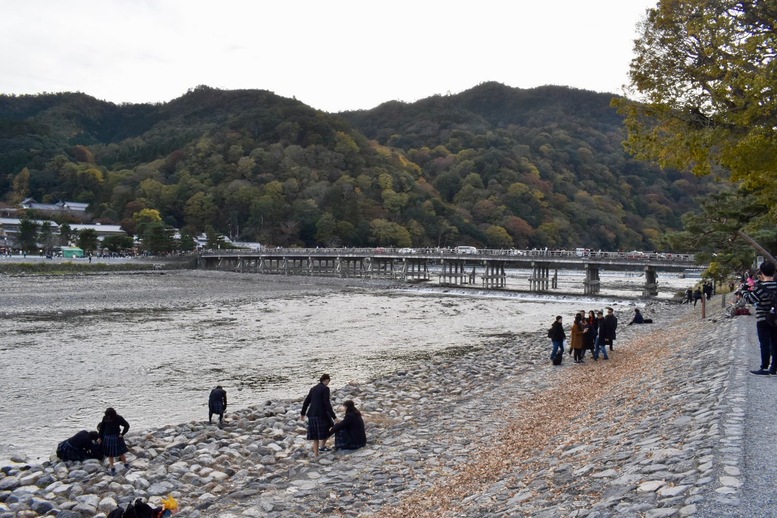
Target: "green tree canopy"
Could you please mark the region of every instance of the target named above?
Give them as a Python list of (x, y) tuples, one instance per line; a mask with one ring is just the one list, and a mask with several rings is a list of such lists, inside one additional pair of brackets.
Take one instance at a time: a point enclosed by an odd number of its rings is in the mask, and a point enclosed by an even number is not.
[(702, 175), (720, 170), (721, 166), (730, 172), (731, 179), (758, 193), (774, 213), (777, 209), (775, 173), (777, 169), (777, 103), (774, 98), (777, 85), (777, 41), (774, 28), (777, 17), (777, 3), (771, 0), (660, 0), (656, 7), (648, 10), (635, 45), (636, 56), (631, 63), (628, 91), (635, 100), (617, 99), (615, 103), (626, 118), (627, 147), (637, 158), (655, 161), (665, 167), (672, 167)]
[(35, 221), (25, 218), (20, 221), (20, 224), (18, 238), (19, 245), (21, 249), (27, 252), (32, 252), (37, 249), (38, 231), (38, 225)]
[(94, 229), (89, 228), (81, 230), (78, 234), (77, 243), (79, 248), (80, 248), (86, 252), (91, 252), (96, 250), (99, 244), (99, 240), (97, 232)]

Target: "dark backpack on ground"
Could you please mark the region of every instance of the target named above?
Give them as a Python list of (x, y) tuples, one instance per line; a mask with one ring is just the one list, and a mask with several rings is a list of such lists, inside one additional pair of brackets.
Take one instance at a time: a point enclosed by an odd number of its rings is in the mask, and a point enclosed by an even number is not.
[(153, 518), (153, 510), (147, 503), (143, 502), (141, 498), (137, 498), (134, 503), (129, 503), (125, 510), (119, 506), (108, 514), (106, 518)]
[(153, 510), (150, 505), (142, 501), (139, 497), (134, 503), (134, 510), (136, 518), (153, 518)]
[(557, 366), (562, 364), (563, 358), (563, 353), (562, 351), (558, 351), (555, 356), (552, 357), (552, 364)]

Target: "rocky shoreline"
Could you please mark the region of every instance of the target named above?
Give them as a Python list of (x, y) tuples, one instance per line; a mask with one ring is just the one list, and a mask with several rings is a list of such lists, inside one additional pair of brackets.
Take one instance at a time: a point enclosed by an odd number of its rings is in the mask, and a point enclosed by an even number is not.
[[(693, 516), (703, 516), (703, 503), (714, 496), (723, 505), (734, 505), (742, 483), (739, 468), (727, 449), (720, 450), (723, 420), (721, 409), (729, 378), (730, 342), (736, 339), (736, 324), (717, 313), (701, 321), (698, 308), (651, 302), (646, 310), (659, 324), (626, 327), (622, 321), (612, 360), (574, 365), (568, 355), (560, 368), (550, 365), (545, 334), (491, 336), (489, 343), (428, 358), (413, 368), (362, 384), (352, 383), (332, 392), (334, 405), (353, 398), (366, 417), (368, 446), (354, 452), (332, 452), (313, 459), (299, 412), (302, 400), (276, 401), (228, 414), (222, 429), (202, 421), (169, 426), (141, 435), (128, 434), (131, 468), (112, 477), (99, 462), (25, 464), (23, 460), (0, 470), (0, 518), (52, 515), (68, 518), (104, 515), (116, 506), (142, 496), (155, 501), (171, 493), (181, 504), (180, 516), (316, 516), (324, 512), (345, 516)], [(703, 358), (693, 352), (699, 346), (708, 351)]]

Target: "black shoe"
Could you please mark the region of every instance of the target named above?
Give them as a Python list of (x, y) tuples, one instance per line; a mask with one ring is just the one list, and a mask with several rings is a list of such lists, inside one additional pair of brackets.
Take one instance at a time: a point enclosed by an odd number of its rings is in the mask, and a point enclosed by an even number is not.
[(756, 370), (750, 371), (751, 374), (758, 375), (768, 375), (770, 374), (769, 371), (761, 369), (760, 370)]
[(323, 447), (319, 448), (319, 451), (322, 452), (326, 452), (330, 451), (330, 448), (326, 447)]

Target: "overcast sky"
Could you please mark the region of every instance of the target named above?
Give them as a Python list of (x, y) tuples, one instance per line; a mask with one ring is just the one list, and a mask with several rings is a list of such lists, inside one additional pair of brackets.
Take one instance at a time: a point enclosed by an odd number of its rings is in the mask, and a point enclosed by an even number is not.
[(390, 2), (357, 0), (0, 0), (0, 94), (78, 91), (116, 103), (165, 102), (181, 96), (198, 84), (224, 89), (266, 89), (285, 97), (294, 97), (315, 108), (331, 112), (355, 109), (368, 109), (388, 100), (413, 101), (436, 94), (457, 93), (490, 80), (522, 89), (551, 84), (619, 94), (626, 81), (638, 22), (659, 0), (394, 0)]

